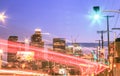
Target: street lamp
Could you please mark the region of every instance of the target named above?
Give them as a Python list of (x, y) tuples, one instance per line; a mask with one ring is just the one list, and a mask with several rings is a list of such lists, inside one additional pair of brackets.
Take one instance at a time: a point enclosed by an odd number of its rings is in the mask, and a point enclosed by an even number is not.
[(8, 17), (5, 15), (5, 12), (1, 12), (0, 15), (0, 22), (5, 23), (5, 19)]

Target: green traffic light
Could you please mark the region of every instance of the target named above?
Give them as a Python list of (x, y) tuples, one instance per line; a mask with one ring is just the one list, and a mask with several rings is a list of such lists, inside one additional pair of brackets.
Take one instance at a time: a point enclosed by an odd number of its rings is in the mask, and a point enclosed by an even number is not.
[(93, 9), (94, 10), (93, 19), (98, 22), (100, 22), (101, 18), (101, 16), (100, 7), (98, 6), (94, 6)]
[(97, 24), (95, 23), (100, 24), (101, 24), (101, 22), (103, 18), (103, 16), (101, 12), (95, 13), (97, 12), (92, 11), (88, 17), (91, 21), (92, 19), (92, 24)]
[(93, 18), (96, 20), (100, 19), (100, 15), (99, 14), (95, 14)]
[(99, 6), (94, 6), (93, 9), (96, 13), (100, 11), (100, 10)]
[(92, 24), (96, 24), (96, 23), (100, 25), (103, 24), (101, 22), (103, 18), (103, 13), (101, 11), (99, 6), (94, 6), (92, 11), (90, 13), (88, 17), (88, 18), (92, 20)]

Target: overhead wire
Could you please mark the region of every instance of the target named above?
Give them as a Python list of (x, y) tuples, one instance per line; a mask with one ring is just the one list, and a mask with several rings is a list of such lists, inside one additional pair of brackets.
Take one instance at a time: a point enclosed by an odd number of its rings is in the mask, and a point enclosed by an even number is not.
[[(116, 28), (118, 24), (120, 16), (120, 13), (114, 13), (115, 18), (114, 19), (114, 23), (113, 28)], [(112, 8), (116, 10), (115, 8), (120, 7), (120, 5), (118, 5), (114, 4), (119, 2), (112, 0), (111, 3), (111, 7), (109, 8)], [(117, 38), (120, 34), (120, 33), (116, 36)]]
[[(119, 33), (117, 37), (119, 37), (120, 36), (120, 32)], [(120, 11), (120, 8), (119, 8), (119, 11)], [(118, 7), (120, 7), (120, 5)], [(120, 21), (118, 20), (118, 21)], [(120, 13), (119, 13), (120, 14)], [(120, 30), (119, 31), (120, 31)]]

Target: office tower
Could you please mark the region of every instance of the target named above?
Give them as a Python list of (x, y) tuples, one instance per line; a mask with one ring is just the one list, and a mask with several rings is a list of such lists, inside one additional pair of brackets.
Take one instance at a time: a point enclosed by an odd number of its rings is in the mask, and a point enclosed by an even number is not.
[(40, 48), (44, 47), (44, 42), (42, 40), (42, 34), (40, 29), (35, 29), (35, 33), (31, 36), (31, 41), (30, 45), (33, 46), (38, 47), (42, 47)]
[[(14, 62), (16, 55), (16, 53), (17, 49), (13, 48), (8, 45), (8, 47), (7, 60), (9, 62)], [(9, 36), (8, 40), (8, 44), (10, 44), (10, 42), (17, 42), (18, 40), (18, 36)]]
[(53, 41), (53, 50), (55, 51), (64, 53), (65, 51), (65, 49), (66, 43), (64, 38), (54, 38)]

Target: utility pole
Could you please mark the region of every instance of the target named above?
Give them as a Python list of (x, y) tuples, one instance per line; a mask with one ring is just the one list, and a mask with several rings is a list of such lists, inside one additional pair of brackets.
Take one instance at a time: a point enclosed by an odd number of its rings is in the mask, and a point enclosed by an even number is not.
[[(108, 43), (108, 59), (110, 64), (111, 64), (110, 61), (110, 51), (109, 42), (110, 44), (109, 35), (109, 31), (110, 33), (109, 28), (109, 18), (113, 17), (115, 16), (106, 15), (108, 16), (105, 16), (107, 20), (107, 31)], [(114, 76), (113, 69), (112, 70), (112, 76)]]
[(103, 34), (107, 32), (105, 31), (98, 31), (96, 32), (101, 34), (101, 35), (102, 47), (103, 50), (104, 46)]
[(107, 31), (108, 43), (108, 56), (110, 53), (109, 42), (110, 42), (109, 37), (109, 31), (110, 33), (109, 28), (109, 18), (113, 17), (115, 16), (111, 16), (107, 15), (108, 16), (105, 16), (107, 20)]
[(98, 46), (101, 47), (101, 43), (99, 42), (102, 40), (95, 40), (98, 41)]

